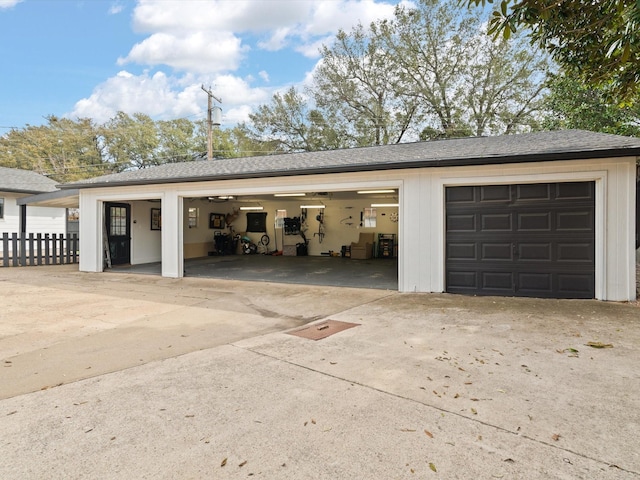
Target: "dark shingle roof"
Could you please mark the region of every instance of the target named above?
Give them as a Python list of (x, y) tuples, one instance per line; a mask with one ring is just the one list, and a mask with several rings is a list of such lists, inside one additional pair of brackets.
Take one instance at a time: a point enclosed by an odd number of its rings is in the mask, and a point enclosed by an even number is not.
[(56, 191), (57, 182), (33, 171), (12, 168), (0, 167), (0, 191), (7, 192), (35, 194)]
[(62, 188), (86, 188), (111, 186), (187, 182), (228, 179), (267, 177), (425, 167), (494, 164), (614, 157), (640, 155), (640, 139), (578, 130), (566, 130), (492, 137), (480, 137), (400, 144), (327, 151), (297, 153), (217, 160), (166, 164), (150, 168), (103, 176), (62, 186)]

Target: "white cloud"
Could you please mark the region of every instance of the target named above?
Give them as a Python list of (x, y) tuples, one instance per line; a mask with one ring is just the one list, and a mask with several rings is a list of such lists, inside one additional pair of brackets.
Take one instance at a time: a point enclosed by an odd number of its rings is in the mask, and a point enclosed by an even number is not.
[[(142, 112), (154, 118), (169, 119), (188, 117), (193, 120), (204, 118), (207, 106), (207, 98), (200, 86), (209, 87), (209, 81), (192, 76), (185, 77), (171, 77), (160, 71), (152, 75), (148, 73), (136, 75), (126, 71), (122, 71), (96, 87), (90, 97), (79, 100), (75, 105), (73, 111), (65, 116), (73, 118), (93, 118), (100, 124), (112, 118), (119, 110), (131, 114)], [(220, 75), (211, 82), (213, 93), (221, 99), (225, 122), (230, 121), (234, 124), (247, 119), (251, 106), (267, 102), (272, 94), (272, 90), (263, 88), (252, 88), (247, 81), (232, 75)]]
[(127, 57), (118, 59), (118, 64), (135, 63), (149, 66), (164, 64), (179, 70), (207, 73), (234, 70), (238, 68), (241, 59), (247, 48), (241, 46), (241, 40), (229, 32), (210, 32), (196, 31), (182, 37), (178, 37), (167, 33), (156, 33), (134, 46)]
[[(304, 1), (278, 0), (226, 0), (192, 1), (140, 0), (134, 11), (133, 22), (135, 30), (151, 34), (148, 38), (133, 47), (128, 56), (122, 59), (121, 63), (133, 62), (145, 65), (168, 65), (178, 69), (211, 72), (236, 69), (249, 48), (246, 44), (253, 35), (262, 39), (255, 46), (268, 51), (277, 51), (291, 46), (308, 57), (318, 57), (318, 44), (341, 29), (348, 30), (358, 23), (366, 25), (377, 19), (392, 17), (394, 6), (390, 3), (377, 2), (373, 0), (308, 0)], [(204, 68), (207, 62), (217, 66)]]
[(264, 41), (258, 42), (258, 46), (262, 49), (270, 51), (276, 51), (281, 49), (285, 46), (287, 42), (287, 37), (291, 34), (291, 29), (288, 27), (282, 27), (275, 30), (275, 31), (268, 40)]
[(304, 56), (308, 58), (318, 58), (320, 55), (320, 49), (323, 45), (331, 43), (334, 37), (333, 35), (328, 35), (311, 42), (301, 44), (295, 47), (295, 51), (299, 52)]
[(192, 31), (207, 30), (233, 31), (240, 33), (269, 31), (285, 25), (290, 25), (306, 18), (314, 1), (269, 0), (234, 0), (184, 1), (150, 0), (140, 0), (134, 12), (134, 28), (141, 32), (164, 32), (183, 33)]
[(0, 9), (7, 9), (13, 7), (19, 3), (20, 3), (24, 0), (0, 0)]
[(119, 2), (114, 2), (109, 8), (108, 13), (111, 15), (115, 15), (121, 13), (124, 9), (124, 5)]
[(366, 26), (375, 20), (386, 18), (390, 18), (393, 16), (394, 6), (387, 3), (378, 3), (373, 0), (345, 0), (341, 1), (329, 0), (314, 2), (314, 8), (311, 18), (306, 22), (301, 33), (302, 37), (309, 37), (317, 35), (325, 35), (329, 33), (336, 33), (338, 29), (349, 30), (359, 22)]
[[(349, 30), (359, 22), (366, 26), (373, 20), (392, 17), (396, 0), (159, 0), (138, 0), (131, 19), (135, 30), (147, 37), (131, 47), (127, 55), (116, 60), (119, 65), (131, 65), (130, 71), (135, 71), (137, 65), (151, 69), (137, 75), (124, 70), (95, 87), (91, 95), (77, 102), (69, 116), (94, 118), (102, 123), (121, 111), (128, 113), (142, 112), (159, 119), (180, 118), (204, 118), (207, 102), (200, 85), (212, 86), (214, 94), (223, 100), (223, 122), (228, 125), (247, 120), (251, 109), (269, 101), (275, 91), (283, 91), (295, 84), (291, 81), (265, 87), (252, 86), (255, 79), (271, 84), (273, 75), (279, 68), (278, 51), (285, 50), (288, 62), (295, 62), (295, 54), (301, 59), (318, 58), (319, 45), (330, 42), (339, 28)], [(260, 51), (274, 59), (265, 67)], [(306, 76), (302, 84), (309, 81), (311, 72), (298, 71), (297, 76)], [(287, 71), (295, 71), (295, 64), (288, 63)], [(114, 0), (113, 7), (121, 5), (120, 0)], [(252, 65), (260, 65), (252, 72)]]
[(90, 117), (101, 123), (111, 118), (120, 110), (130, 114), (142, 112), (154, 117), (165, 118), (189, 116), (200, 113), (201, 108), (196, 99), (195, 86), (188, 87), (182, 91), (175, 90), (172, 85), (173, 81), (162, 72), (158, 72), (151, 76), (145, 74), (137, 76), (125, 71), (120, 71), (116, 76), (97, 86), (90, 97), (78, 101), (69, 116), (74, 118)]

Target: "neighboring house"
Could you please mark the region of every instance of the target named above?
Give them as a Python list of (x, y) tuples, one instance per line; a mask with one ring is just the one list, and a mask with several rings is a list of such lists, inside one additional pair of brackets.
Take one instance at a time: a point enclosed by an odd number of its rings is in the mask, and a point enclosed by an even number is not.
[(66, 208), (28, 207), (24, 219), (25, 224), (21, 226), (21, 207), (20, 202), (23, 198), (39, 194), (46, 194), (57, 191), (57, 182), (33, 171), (10, 168), (0, 167), (0, 236), (5, 232), (11, 234), (15, 233), (19, 234), (24, 231), (35, 234), (66, 234)]
[[(105, 176), (61, 186), (62, 189), (79, 189), (81, 250), (80, 271), (102, 272), (107, 238), (113, 262), (137, 264), (160, 261), (163, 277), (182, 277), (185, 258), (204, 256), (214, 249), (214, 236), (244, 232), (256, 242), (266, 233), (272, 239), (271, 248), (283, 249), (288, 243), (279, 222), (283, 218), (300, 218), (310, 256), (326, 254), (358, 240), (360, 232), (382, 234), (394, 240), (388, 251), (398, 258), (398, 283), (400, 292), (444, 292), (486, 295), (529, 296), (627, 301), (635, 299), (635, 226), (636, 162), (640, 152), (640, 139), (574, 130), (449, 140), (350, 149), (171, 164)], [(262, 208), (262, 215), (246, 217), (240, 207)], [(304, 197), (281, 196), (305, 193)]]

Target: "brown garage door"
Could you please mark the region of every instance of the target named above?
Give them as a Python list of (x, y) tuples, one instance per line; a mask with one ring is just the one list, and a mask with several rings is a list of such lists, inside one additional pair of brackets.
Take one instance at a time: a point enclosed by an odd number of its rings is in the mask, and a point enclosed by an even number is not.
[(562, 298), (595, 298), (595, 182), (580, 182), (575, 183), (560, 183), (448, 187), (446, 191), (446, 291), (451, 293)]

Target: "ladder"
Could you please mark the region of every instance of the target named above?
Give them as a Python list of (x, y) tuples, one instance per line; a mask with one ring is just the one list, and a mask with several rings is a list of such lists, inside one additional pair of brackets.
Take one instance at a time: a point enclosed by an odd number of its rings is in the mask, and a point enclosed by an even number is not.
[(107, 268), (111, 268), (112, 264), (111, 263), (111, 258), (109, 244), (107, 233), (105, 228), (105, 230), (103, 230), (103, 244), (105, 255), (105, 260)]

